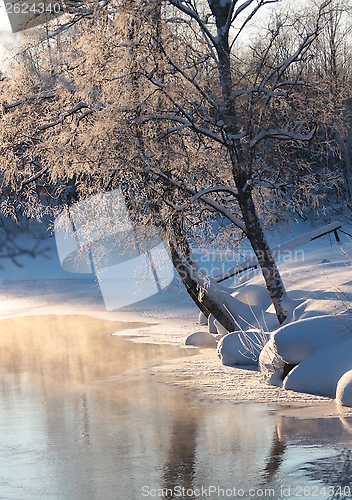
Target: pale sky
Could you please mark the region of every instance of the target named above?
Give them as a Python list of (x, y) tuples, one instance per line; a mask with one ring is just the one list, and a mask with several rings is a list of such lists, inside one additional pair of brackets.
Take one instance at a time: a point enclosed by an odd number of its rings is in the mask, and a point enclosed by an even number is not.
[[(12, 32), (10, 24), (6, 13), (4, 3), (8, 0), (0, 0), (0, 63), (9, 55), (12, 48), (19, 47), (20, 43), (20, 33), (14, 34)], [(284, 4), (289, 10), (292, 6), (296, 7), (303, 4), (305, 0), (285, 0)], [(266, 18), (270, 11), (271, 7), (269, 6), (267, 10), (262, 12), (260, 17), (262, 21)]]

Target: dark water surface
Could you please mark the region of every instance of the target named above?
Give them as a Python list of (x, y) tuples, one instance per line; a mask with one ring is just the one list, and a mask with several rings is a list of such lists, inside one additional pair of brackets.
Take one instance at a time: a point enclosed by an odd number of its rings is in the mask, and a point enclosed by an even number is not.
[(305, 420), (279, 416), (273, 406), (254, 404), (207, 403), (198, 400), (196, 395), (166, 384), (152, 374), (151, 367), (168, 359), (188, 355), (183, 349), (130, 342), (109, 332), (124, 325), (80, 316), (45, 316), (2, 320), (0, 326), (0, 499), (127, 500), (155, 498), (349, 498), (352, 494), (352, 422), (346, 418)]

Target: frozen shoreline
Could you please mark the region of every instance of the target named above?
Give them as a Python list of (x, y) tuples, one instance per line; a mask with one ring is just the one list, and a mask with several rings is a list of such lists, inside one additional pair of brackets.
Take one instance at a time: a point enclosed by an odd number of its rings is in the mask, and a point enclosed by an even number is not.
[[(151, 367), (150, 372), (158, 377), (164, 383), (183, 387), (195, 392), (198, 398), (211, 402), (224, 401), (235, 403), (249, 402), (277, 406), (276, 411), (301, 418), (320, 418), (325, 417), (352, 416), (352, 409), (339, 407), (332, 399), (288, 391), (269, 385), (259, 371), (223, 366), (219, 360), (215, 349), (199, 349), (184, 346), (185, 338), (194, 331), (206, 331), (206, 327), (200, 327), (197, 320), (197, 308), (190, 303), (185, 292), (174, 289), (166, 293), (172, 294), (174, 299), (169, 318), (164, 317), (162, 304), (154, 304), (149, 307), (133, 307), (134, 310), (110, 312), (106, 311), (93, 282), (61, 280), (43, 281), (32, 281), (1, 284), (1, 319), (8, 319), (12, 317), (55, 314), (56, 315), (84, 315), (107, 320), (129, 322), (141, 322), (145, 325), (115, 331), (115, 335), (126, 337), (134, 342), (172, 345), (197, 352), (192, 356), (187, 356), (165, 362), (161, 365)], [(31, 298), (23, 298), (24, 289), (31, 292)], [(160, 297), (170, 304), (170, 297)], [(71, 299), (65, 295), (70, 291)], [(6, 299), (3, 295), (6, 287)]]
[[(136, 342), (183, 346), (188, 334), (199, 331), (207, 331), (207, 327), (198, 324), (198, 310), (178, 281), (174, 280), (168, 289), (141, 302), (114, 312), (106, 311), (98, 283), (93, 277), (65, 273), (60, 266), (52, 240), (51, 261), (40, 258), (25, 261), (22, 270), (11, 264), (0, 273), (0, 320), (17, 316), (77, 314), (108, 320), (145, 323), (142, 327), (120, 330), (115, 334), (125, 336)], [(200, 350), (198, 355), (166, 363), (153, 369), (166, 383), (179, 385), (196, 390), (199, 397), (212, 401), (251, 402), (279, 405), (287, 412), (293, 412), (287, 405), (292, 405), (301, 416), (314, 415), (325, 416), (352, 415), (352, 411), (339, 406), (331, 399), (281, 389), (267, 384), (260, 372), (223, 366), (218, 358), (215, 350)], [(304, 262), (282, 262), (279, 266), (288, 290), (296, 300), (306, 296), (305, 315), (330, 314), (340, 306), (339, 293), (350, 293), (352, 289), (352, 268), (348, 258), (339, 255), (336, 248), (319, 240), (305, 249)], [(263, 278), (258, 274), (250, 282), (259, 285)], [(298, 411), (299, 406), (308, 407)], [(343, 288), (338, 290), (342, 282)]]

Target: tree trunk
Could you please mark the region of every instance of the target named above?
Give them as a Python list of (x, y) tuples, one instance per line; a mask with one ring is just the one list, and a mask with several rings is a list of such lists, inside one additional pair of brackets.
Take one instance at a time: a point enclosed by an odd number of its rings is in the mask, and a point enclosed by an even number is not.
[[(245, 190), (248, 174), (242, 167), (244, 160), (241, 143), (237, 141), (229, 150), (233, 166), (233, 176), (239, 193), (238, 200), (246, 228), (247, 236), (258, 260), (260, 266), (280, 324), (285, 320), (287, 315), (284, 310), (282, 300), (286, 294), (285, 289), (275, 262), (272, 256), (255, 209), (250, 188)], [(236, 116), (235, 102), (232, 95), (233, 87), (231, 73), (229, 37), (229, 31), (226, 27), (231, 3), (224, 3), (219, 0), (209, 0), (209, 5), (215, 18), (217, 29), (217, 41), (218, 67), (223, 100), (223, 117), (227, 134), (236, 135), (239, 131)]]
[(286, 294), (285, 288), (276, 264), (258, 218), (250, 190), (240, 192), (238, 199), (246, 229), (248, 238), (254, 251), (261, 269), (265, 282), (274, 306), (279, 323), (282, 324), (288, 315), (283, 306), (282, 301)]
[(209, 288), (205, 286), (206, 278), (199, 275), (195, 269), (189, 264), (185, 258), (180, 256), (177, 250), (171, 246), (171, 253), (172, 261), (189, 295), (199, 308), (207, 317), (211, 314), (220, 322), (222, 326), (230, 332), (234, 331), (238, 328), (235, 321), (226, 309), (224, 304), (215, 299), (218, 293), (212, 293), (212, 288), (214, 285), (209, 284)]
[(188, 243), (183, 236), (181, 222), (178, 218), (172, 222), (174, 241), (170, 238), (168, 238), (171, 253), (171, 257), (173, 264), (179, 275), (188, 293), (197, 306), (208, 318), (211, 313), (230, 333), (238, 328), (235, 320), (228, 311), (225, 304), (225, 292), (221, 291), (209, 278), (202, 275), (197, 269), (197, 265), (193, 260)]

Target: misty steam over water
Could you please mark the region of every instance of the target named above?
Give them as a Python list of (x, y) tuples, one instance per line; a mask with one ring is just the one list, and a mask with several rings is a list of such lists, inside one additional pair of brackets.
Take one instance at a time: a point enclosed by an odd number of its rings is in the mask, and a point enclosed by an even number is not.
[[(1, 436), (0, 459), (0, 497), (8, 499), (126, 499), (155, 498), (163, 492), (170, 498), (201, 498), (197, 493), (203, 488), (204, 498), (221, 498), (223, 490), (226, 498), (239, 498), (242, 491), (274, 492), (277, 499), (288, 492), (292, 495), (299, 493), (301, 485), (309, 489), (311, 495), (319, 488), (319, 497), (324, 498), (322, 487), (336, 488), (341, 484), (348, 486), (349, 451), (352, 441), (352, 425), (347, 418), (304, 420), (278, 415), (275, 406), (202, 401), (195, 392), (174, 387), (169, 380), (155, 374), (152, 368), (168, 360), (194, 354), (180, 348), (132, 342), (128, 339), (110, 335), (114, 330), (135, 325), (99, 320), (82, 316), (37, 316), (2, 320), (0, 334), (0, 428)], [(336, 474), (327, 474), (332, 466)]]

